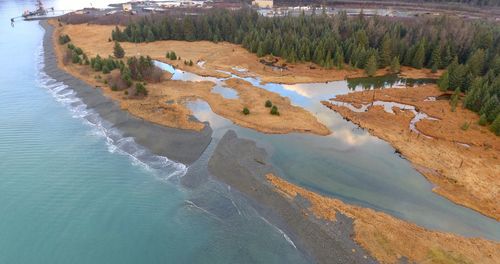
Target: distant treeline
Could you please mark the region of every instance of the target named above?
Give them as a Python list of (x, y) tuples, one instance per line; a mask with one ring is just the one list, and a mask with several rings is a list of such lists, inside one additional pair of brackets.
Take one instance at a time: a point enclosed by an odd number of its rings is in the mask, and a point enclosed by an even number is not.
[(429, 3), (440, 4), (450, 4), (457, 5), (457, 4), (473, 6), (481, 7), (486, 6), (500, 6), (500, 0), (357, 0), (353, 1), (345, 0), (275, 0), (273, 4), (283, 6), (291, 4), (296, 5), (301, 5), (314, 4), (323, 5), (321, 4), (331, 5), (339, 3), (343, 4), (348, 3), (379, 3), (383, 4), (384, 2), (389, 3), (400, 3), (423, 4)]
[[(117, 27), (112, 33), (112, 39), (117, 41), (148, 42), (159, 40), (181, 40), (194, 41), (198, 40), (223, 41), (240, 44), (249, 51), (261, 56), (270, 54), (284, 58), (289, 62), (313, 62), (327, 68), (349, 66), (364, 69), (371, 75), (378, 68), (390, 66), (392, 70), (398, 72), (400, 64), (417, 68), (429, 68), (434, 71), (451, 67), (439, 84), (444, 89), (459, 90), (467, 94), (465, 106), (487, 116), (488, 122), (499, 121), (500, 105), (498, 99), (500, 95), (500, 27), (492, 23), (477, 21), (467, 21), (450, 17), (402, 19), (359, 16), (351, 19), (344, 13), (333, 16), (328, 16), (321, 13), (308, 16), (264, 17), (249, 9), (244, 9), (238, 11), (216, 10), (197, 16), (151, 18), (147, 17), (131, 23), (122, 31)], [(474, 90), (474, 100), (469, 92)], [(484, 109), (484, 105), (493, 106)], [(473, 82), (478, 88), (473, 89)]]

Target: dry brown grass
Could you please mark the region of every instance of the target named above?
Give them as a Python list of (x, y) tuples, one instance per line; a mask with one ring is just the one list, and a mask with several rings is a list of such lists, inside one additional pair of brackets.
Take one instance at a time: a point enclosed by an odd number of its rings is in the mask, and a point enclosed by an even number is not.
[[(244, 81), (238, 80), (228, 80), (227, 84), (238, 91), (239, 99), (227, 99), (211, 91), (214, 84), (210, 82), (189, 82), (168, 80), (161, 82), (156, 82), (157, 72), (151, 73), (156, 77), (147, 84), (148, 96), (142, 99), (134, 96), (131, 90), (127, 96), (121, 91), (113, 91), (100, 80), (96, 80), (93, 73), (88, 66), (82, 66), (70, 64), (66, 65), (60, 64), (59, 66), (68, 72), (94, 86), (101, 86), (105, 94), (120, 102), (122, 108), (137, 116), (165, 126), (198, 130), (204, 128), (201, 123), (190, 121), (191, 111), (184, 106), (186, 101), (197, 99), (201, 99), (207, 102), (214, 112), (231, 120), (239, 125), (267, 133), (277, 133), (306, 132), (323, 135), (330, 134), (329, 130), (310, 113), (299, 107), (292, 106), (288, 99), (279, 95), (254, 86)], [(84, 50), (89, 57), (97, 56), (106, 57), (112, 53), (113, 43), (106, 41), (112, 27), (103, 26), (68, 25), (61, 27), (57, 27), (54, 33), (54, 40), (61, 34), (69, 34), (74, 44)], [(121, 43), (127, 56), (148, 55), (155, 59), (163, 59), (167, 50), (177, 50), (161, 42), (156, 42), (145, 44)], [(281, 116), (274, 116), (269, 114), (269, 109), (263, 107), (266, 100), (271, 100), (280, 107)], [(124, 89), (116, 72), (102, 78), (108, 80), (109, 87), (116, 83), (118, 90)], [(206, 53), (210, 54), (210, 50), (202, 45), (200, 47), (194, 48), (192, 52), (200, 56)], [(64, 47), (54, 42), (57, 53), (60, 59)], [(251, 115), (242, 115), (243, 107), (249, 107)], [(182, 65), (191, 70), (199, 67)], [(173, 101), (173, 104), (167, 104), (166, 101)]]
[[(379, 90), (375, 92), (371, 91), (358, 92), (342, 96), (338, 96), (335, 100), (359, 104), (368, 103), (373, 99), (398, 102), (415, 106), (427, 114), (440, 120), (436, 121), (424, 120), (419, 122), (416, 126), (419, 131), (434, 138), (429, 139), (409, 131), (409, 123), (413, 116), (410, 112), (396, 110), (394, 114), (387, 113), (380, 107), (374, 107), (364, 113), (355, 113), (344, 107), (334, 106), (325, 101), (324, 104), (363, 127), (369, 129), (371, 133), (389, 142), (414, 164), (416, 168), (432, 182), (437, 185), (434, 191), (446, 197), (456, 203), (466, 206), (500, 221), (500, 202), (499, 198), (500, 182), (500, 138), (491, 133), (487, 128), (477, 125), (478, 115), (468, 110), (457, 107), (456, 111), (452, 112), (448, 100), (424, 101), (428, 96), (437, 96), (441, 93), (434, 84), (416, 88)], [(471, 124), (468, 130), (464, 131), (460, 127), (465, 121)], [(469, 149), (456, 143), (463, 143), (470, 144)]]
[[(184, 41), (158, 41), (149, 43), (130, 43), (126, 42), (120, 43), (128, 56), (139, 55), (148, 55), (157, 60), (167, 61), (165, 55), (167, 51), (175, 51), (182, 59), (174, 62), (167, 60), (178, 68), (196, 73), (204, 76), (227, 77), (227, 75), (220, 72), (218, 70), (229, 72), (245, 77), (248, 73), (243, 73), (234, 69), (235, 67), (245, 69), (253, 75), (259, 77), (265, 82), (284, 83), (288, 84), (314, 82), (324, 82), (365, 76), (364, 71), (359, 69), (345, 69), (340, 70), (334, 69), (324, 69), (317, 65), (310, 63), (287, 64), (288, 70), (280, 71), (260, 63), (259, 58), (238, 45), (224, 42), (216, 43), (205, 41), (190, 42)], [(71, 39), (92, 56), (99, 54), (104, 58), (112, 54), (113, 43), (108, 41), (114, 26), (108, 25), (91, 25), (81, 24), (79, 25), (66, 25), (63, 30), (64, 34), (70, 35)], [(401, 67), (402, 74), (414, 78), (427, 78), (436, 77), (440, 74), (433, 74), (427, 69), (412, 69), (408, 67)], [(206, 62), (203, 68), (196, 66), (185, 66), (183, 60), (196, 62), (201, 60)], [(376, 75), (383, 75), (389, 73), (387, 69), (379, 69)], [(281, 60), (278, 64), (283, 63)]]
[(354, 239), (374, 257), (382, 263), (399, 263), (402, 257), (408, 258), (411, 262), (422, 263), (496, 263), (500, 257), (500, 244), (489, 240), (474, 238), (467, 238), (452, 234), (427, 230), (414, 224), (400, 220), (389, 215), (366, 208), (346, 204), (337, 199), (325, 197), (292, 184), (272, 174), (265, 175), (269, 182), (275, 187), (277, 192), (292, 200), (295, 196), (300, 195), (310, 201), (311, 205), (309, 209), (317, 218), (335, 222), (336, 211), (346, 215), (354, 220)]

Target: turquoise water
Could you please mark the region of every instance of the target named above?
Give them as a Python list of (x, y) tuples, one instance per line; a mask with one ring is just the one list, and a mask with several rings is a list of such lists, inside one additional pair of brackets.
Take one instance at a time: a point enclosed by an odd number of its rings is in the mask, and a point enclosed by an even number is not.
[[(303, 263), (307, 261), (280, 230), (266, 222), (242, 199), (229, 192), (226, 186), (210, 181), (200, 189), (190, 190), (184, 189), (174, 180), (185, 172), (182, 164), (173, 164), (164, 158), (152, 156), (128, 139), (124, 139), (101, 126), (95, 116), (58, 84), (40, 73), (40, 59), (43, 31), (37, 22), (20, 22), (10, 28), (8, 19), (33, 6), (34, 1), (20, 3), (0, 1), (0, 21), (5, 22), (0, 31), (0, 55), (3, 60), (0, 85), (0, 263), (262, 263)], [(66, 7), (63, 1), (54, 3), (58, 7)], [(130, 154), (142, 154), (134, 158)]]

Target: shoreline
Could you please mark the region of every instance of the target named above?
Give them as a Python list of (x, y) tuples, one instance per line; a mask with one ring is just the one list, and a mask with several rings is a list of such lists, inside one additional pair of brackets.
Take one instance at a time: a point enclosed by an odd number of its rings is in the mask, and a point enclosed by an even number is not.
[(323, 196), (292, 184), (275, 175), (273, 166), (268, 163), (266, 150), (256, 146), (254, 141), (238, 137), (234, 131), (228, 131), (219, 142), (209, 162), (209, 171), (213, 176), (238, 190), (243, 195), (257, 204), (262, 214), (271, 219), (281, 229), (285, 230), (293, 242), (315, 258), (318, 263), (331, 263), (334, 258), (339, 263), (389, 263), (433, 261), (447, 263), (475, 260), (480, 260), (484, 263), (495, 263), (500, 247), (500, 243), (480, 238), (467, 238), (456, 234), (429, 230), (414, 224), (372, 209), (347, 204), (337, 199)]
[[(398, 89), (386, 89), (377, 91), (376, 95), (370, 91), (357, 92), (336, 97), (334, 101), (358, 105), (369, 103), (373, 100), (381, 100), (411, 105), (435, 119), (433, 120), (422, 120), (416, 123), (416, 129), (425, 136), (422, 137), (410, 130), (408, 125), (413, 115), (405, 111), (398, 110), (393, 114), (386, 113), (380, 106), (372, 106), (365, 112), (355, 112), (344, 106), (331, 104), (329, 100), (321, 103), (346, 119), (369, 132), (373, 135), (389, 143), (398, 153), (411, 162), (412, 166), (434, 185), (432, 191), (458, 205), (466, 207), (494, 220), (499, 221), (500, 215), (495, 197), (495, 187), (499, 184), (498, 179), (495, 175), (495, 162), (498, 158), (498, 149), (500, 149), (500, 142), (496, 136), (485, 128), (477, 125), (478, 115), (458, 106), (455, 112), (451, 112), (448, 101), (425, 101), (429, 97), (439, 97), (442, 93), (433, 85), (416, 88)], [(465, 130), (459, 128), (465, 121), (470, 123), (472, 128)]]
[(137, 143), (147, 148), (154, 154), (168, 157), (168, 159), (189, 165), (198, 159), (211, 141), (212, 130), (208, 123), (203, 123), (203, 129), (199, 131), (181, 129), (162, 126), (136, 117), (121, 109), (119, 105), (110, 98), (106, 97), (99, 88), (94, 88), (77, 78), (59, 68), (52, 39), (53, 32), (54, 28), (45, 21), (40, 21), (39, 24), (44, 30), (43, 44), (44, 54), (44, 65), (43, 70), (48, 76), (69, 86), (68, 88), (76, 92), (78, 97), (86, 104), (88, 108), (95, 110), (101, 118), (109, 122), (116, 128), (123, 132), (125, 136), (134, 138)]
[[(180, 80), (173, 78), (163, 80), (159, 82), (147, 82), (148, 95), (143, 98), (131, 98), (124, 94), (123, 90), (113, 91), (105, 81), (117, 71), (106, 74), (94, 71), (89, 66), (70, 63), (64, 63), (64, 56), (65, 46), (57, 44), (57, 35), (64, 34), (70, 35), (73, 44), (81, 48), (88, 57), (99, 55), (105, 57), (112, 54), (112, 42), (107, 41), (111, 28), (104, 26), (66, 25), (58, 27), (55, 21), (48, 22), (55, 27), (53, 37), (54, 46), (58, 60), (58, 64), (61, 69), (93, 86), (99, 86), (104, 94), (119, 103), (121, 107), (133, 115), (164, 126), (185, 129), (202, 130), (200, 123), (192, 122), (189, 117), (191, 113), (184, 103), (198, 98), (208, 102), (217, 113), (230, 119), (235, 123), (267, 134), (285, 134), (295, 132), (302, 132), (320, 135), (326, 135), (332, 133), (313, 114), (300, 107), (293, 106), (285, 97), (258, 87), (254, 87), (242, 80), (220, 80), (213, 77), (206, 77), (196, 76), (199, 66), (185, 66), (179, 69), (190, 67), (185, 80)], [(154, 42), (147, 45), (139, 44), (121, 43), (126, 53), (130, 56), (142, 55), (146, 54), (159, 63), (163, 63), (165, 50), (172, 48), (158, 42)], [(226, 87), (226, 81), (228, 87), (238, 92), (237, 98), (226, 98), (221, 94), (213, 92), (214, 87), (221, 86)], [(279, 108), (279, 116), (272, 115), (269, 108), (264, 107), (265, 102), (269, 100)], [(179, 67), (179, 60), (169, 62), (174, 67)], [(249, 109), (249, 114), (242, 114), (245, 108)], [(206, 48), (195, 52), (204, 51), (210, 53)], [(170, 72), (156, 65), (165, 72)]]
[(297, 199), (290, 202), (279, 194), (266, 180), (263, 175), (274, 171), (273, 166), (266, 162), (267, 155), (266, 151), (258, 147), (254, 141), (237, 137), (237, 133), (229, 129), (220, 140), (208, 162), (208, 170), (212, 176), (235, 189), (248, 199), (264, 217), (269, 220), (280, 229), (284, 230), (299, 250), (303, 249), (307, 255), (314, 259), (319, 263), (330, 263), (334, 259), (339, 263), (378, 263), (367, 252), (352, 239), (353, 229), (353, 220), (340, 214), (337, 222), (332, 224), (321, 220), (308, 217), (304, 219), (304, 210), (308, 205), (308, 201)]
[[(238, 138), (233, 131), (233, 135), (226, 135), (217, 143), (215, 152), (209, 159), (209, 172), (219, 180), (236, 189), (244, 196), (251, 199), (257, 210), (279, 228), (286, 231), (293, 243), (298, 245), (299, 250), (305, 250), (305, 254), (321, 263), (330, 263), (333, 259), (347, 263), (375, 263), (376, 261), (352, 238), (355, 227), (355, 220), (337, 211), (335, 223), (316, 218), (305, 211), (312, 204), (301, 196), (295, 198), (290, 201), (266, 180), (265, 173), (273, 172), (273, 168), (265, 162), (266, 152), (255, 147), (255, 142)], [(73, 88), (89, 107), (95, 109), (101, 115), (131, 136), (143, 139), (145, 143), (138, 143), (161, 155), (172, 157), (168, 150), (162, 149), (166, 146), (177, 146), (176, 152), (187, 150), (193, 152), (184, 144), (193, 144), (193, 135), (205, 145), (197, 149), (196, 153), (184, 153), (185, 159), (194, 162), (203, 154), (211, 141), (210, 135), (208, 142), (206, 134), (185, 130), (168, 128), (130, 116), (126, 111), (120, 109), (118, 105), (109, 98), (103, 95), (100, 89), (93, 88), (58, 68), (57, 63), (53, 58), (51, 64), (55, 61), (54, 76), (47, 69), (48, 54), (45, 48), (45, 65), (44, 69), (52, 78), (69, 82), (74, 81), (77, 89)], [(167, 135), (163, 146), (154, 141), (159, 134)], [(48, 33), (47, 28), (44, 37), (44, 45), (46, 49), (46, 40)], [(204, 131), (212, 129), (205, 123)], [(227, 165), (232, 162), (236, 164), (232, 167)], [(145, 135), (144, 130), (150, 131)], [(182, 181), (189, 181), (183, 177)], [(48, 42), (52, 48), (52, 42)], [(188, 182), (183, 185), (189, 186)], [(173, 139), (169, 137), (178, 137)]]

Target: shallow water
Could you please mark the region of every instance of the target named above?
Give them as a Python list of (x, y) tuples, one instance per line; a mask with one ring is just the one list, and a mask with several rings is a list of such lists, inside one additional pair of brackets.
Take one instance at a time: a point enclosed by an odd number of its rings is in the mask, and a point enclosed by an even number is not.
[[(75, 97), (71, 90), (47, 76), (41, 70), (41, 45), (43, 31), (37, 22), (16, 22), (12, 29), (5, 21), (32, 7), (33, 2), (9, 2), (0, 0), (0, 20), (6, 23), (1, 29), (0, 54), (8, 63), (3, 64), (0, 92), (0, 195), (0, 263), (197, 263), (303, 263), (308, 262), (281, 231), (264, 220), (239, 196), (228, 190), (226, 185), (209, 181), (200, 189), (183, 189), (176, 180), (186, 172), (186, 166), (152, 154), (107, 124)], [(78, 6), (76, 1), (45, 2), (46, 6), (69, 9)]]
[(235, 99), (239, 98), (238, 93), (237, 91), (231, 88), (225, 87), (218, 85), (217, 85), (212, 88), (212, 93), (216, 93), (221, 94), (224, 98), (229, 99)]
[[(290, 98), (292, 104), (303, 107), (313, 113), (321, 122), (329, 127), (333, 134), (326, 136), (293, 133), (286, 135), (270, 135), (261, 133), (235, 125), (230, 121), (213, 113), (208, 104), (199, 100), (188, 105), (198, 119), (209, 122), (214, 131), (214, 137), (221, 137), (229, 129), (236, 130), (239, 135), (256, 141), (269, 152), (271, 161), (282, 177), (294, 183), (325, 195), (339, 198), (347, 202), (380, 210), (431, 229), (452, 232), (472, 237), (479, 236), (500, 241), (500, 224), (496, 221), (467, 208), (458, 205), (432, 192), (432, 185), (405, 160), (399, 156), (389, 144), (371, 135), (366, 131), (345, 120), (338, 114), (322, 105), (320, 101), (335, 98), (335, 96), (361, 90), (387, 87), (404, 88), (427, 80), (408, 80), (386, 76), (373, 80), (373, 85), (368, 85), (366, 80), (352, 80), (323, 83), (313, 83), (286, 85), (271, 83), (262, 84), (258, 78), (248, 77), (243, 79), (254, 85)], [(419, 133), (414, 124), (422, 119), (433, 119), (424, 113), (417, 112), (413, 106), (380, 101), (374, 104), (382, 105), (387, 112), (392, 112), (392, 107), (397, 107), (414, 113), (415, 117), (409, 125), (412, 131)], [(213, 80), (213, 77), (202, 77), (192, 73), (179, 75), (177, 70), (164, 65), (159, 65), (166, 70), (171, 69), (177, 80), (212, 81), (218, 85), (223, 85), (223, 79)], [(232, 75), (235, 79), (240, 77)]]

